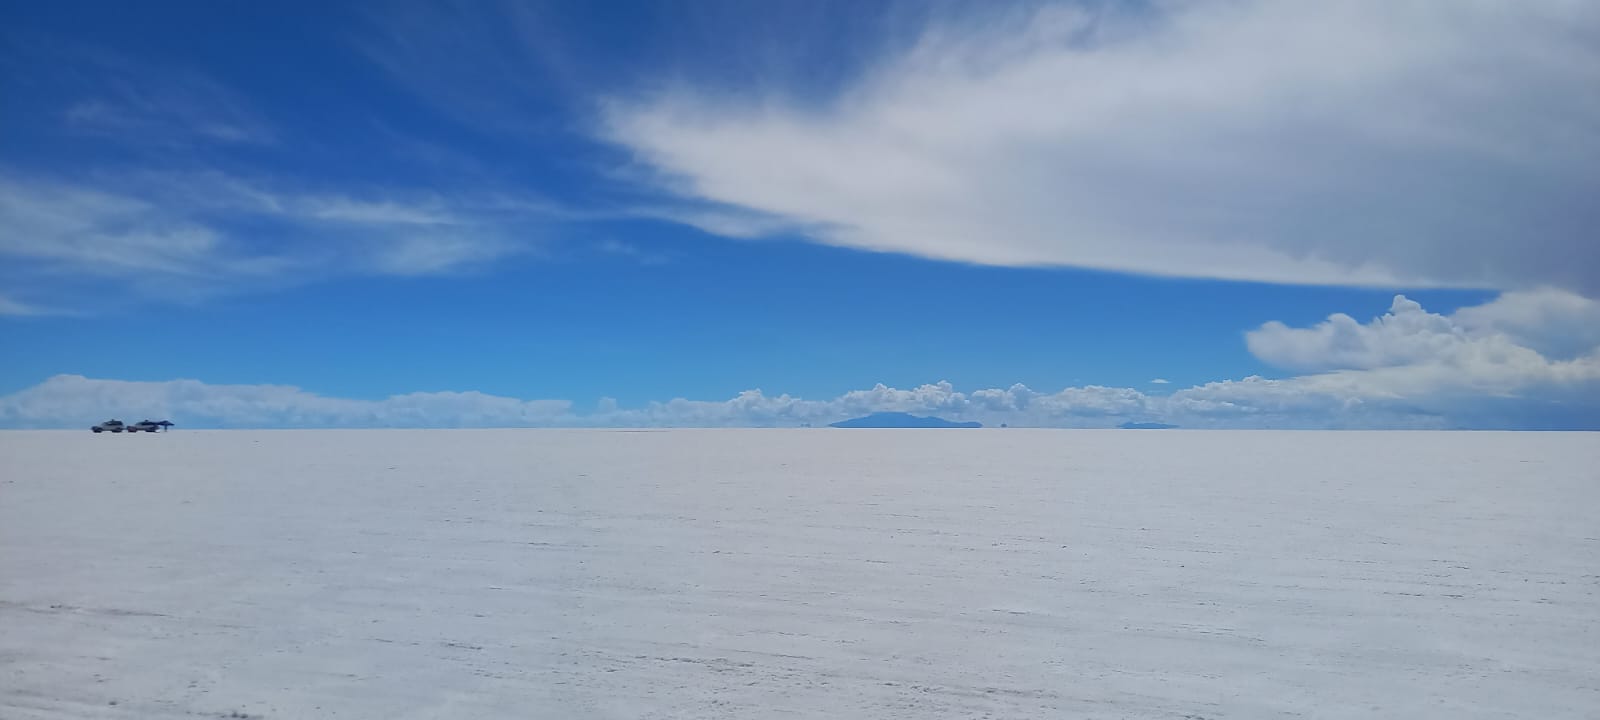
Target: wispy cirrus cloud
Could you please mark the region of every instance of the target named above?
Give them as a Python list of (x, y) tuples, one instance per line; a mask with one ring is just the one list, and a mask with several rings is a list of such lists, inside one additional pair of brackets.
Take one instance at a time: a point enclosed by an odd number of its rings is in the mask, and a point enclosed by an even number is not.
[(94, 95), (75, 101), (62, 112), (61, 119), (67, 127), (80, 133), (119, 137), (134, 133), (145, 139), (168, 143), (205, 142), (262, 144), (274, 141), (275, 133), (268, 124), (243, 107), (243, 102), (221, 86), (198, 76), (152, 84), (148, 78), (161, 77), (162, 73), (150, 73), (141, 77), (123, 72), (107, 80), (104, 87), (92, 91)]
[(214, 270), (224, 252), (215, 233), (205, 226), (163, 212), (156, 204), (135, 197), (86, 187), (0, 176), (0, 254), (10, 257), (16, 263), (34, 263), (48, 270), (111, 276), (143, 272), (189, 274)]
[(31, 316), (49, 314), (49, 310), (8, 297), (0, 295), (0, 316)]
[(0, 110), (4, 124), (44, 143), (71, 142), (75, 152), (49, 154), (45, 163), (22, 152), (0, 167), (0, 292), (30, 300), (6, 311), (17, 316), (23, 308), (49, 307), (56, 311), (95, 311), (152, 301), (196, 301), (224, 294), (269, 290), (350, 275), (423, 276), (477, 271), (503, 259), (537, 253), (552, 225), (573, 220), (572, 213), (521, 188), (491, 180), (446, 182), (429, 174), (364, 181), (328, 171), (322, 157), (305, 157), (324, 138), (293, 134), (294, 123), (277, 124), (266, 110), (282, 112), (283, 105), (262, 104), (202, 70), (137, 57), (59, 37), (0, 34), (0, 66), (12, 101)]
[[(359, 196), (346, 191), (293, 191), (219, 172), (102, 174), (90, 180), (72, 182), (0, 173), (0, 258), (6, 259), (0, 284), (55, 298), (66, 305), (91, 299), (102, 303), (108, 292), (130, 297), (200, 297), (350, 274), (414, 276), (468, 271), (502, 258), (535, 251), (541, 226), (551, 220), (536, 202), (513, 202), (500, 195), (478, 196), (368, 188)], [(98, 278), (92, 298), (75, 297), (85, 278)]]
[(28, 114), (31, 122), (47, 122), (79, 137), (127, 144), (131, 139), (137, 147), (169, 151), (207, 144), (234, 145), (266, 145), (276, 142), (280, 134), (266, 114), (243, 94), (196, 68), (157, 62), (82, 43), (71, 38), (11, 34), (0, 47), (0, 62), (26, 60), (31, 72), (12, 79), (17, 97), (28, 104), (25, 111), (15, 107), (11, 112)]

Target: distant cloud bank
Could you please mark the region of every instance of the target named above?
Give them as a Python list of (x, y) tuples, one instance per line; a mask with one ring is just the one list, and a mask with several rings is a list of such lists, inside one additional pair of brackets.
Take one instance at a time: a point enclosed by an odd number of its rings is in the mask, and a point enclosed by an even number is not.
[(1561, 290), (1514, 293), (1446, 316), (1428, 312), (1415, 302), (1397, 295), (1388, 313), (1363, 324), (1342, 313), (1305, 329), (1270, 321), (1248, 334), (1249, 349), (1261, 360), (1306, 374), (1277, 379), (1254, 377), (1205, 383), (1160, 396), (1129, 388), (1086, 386), (1041, 393), (1024, 385), (961, 391), (946, 381), (903, 390), (881, 384), (819, 401), (752, 389), (726, 400), (673, 399), (628, 409), (606, 398), (586, 412), (567, 400), (508, 398), (476, 392), (412, 393), (375, 401), (327, 397), (286, 385), (213, 385), (196, 380), (138, 382), (59, 375), (28, 389), (0, 398), (0, 426), (12, 428), (78, 428), (109, 417), (172, 418), (184, 427), (776, 427), (826, 424), (873, 413), (898, 412), (1016, 427), (1114, 427), (1127, 423), (1168, 423), (1190, 428), (1437, 428), (1600, 429), (1600, 338), (1595, 335), (1600, 304)]

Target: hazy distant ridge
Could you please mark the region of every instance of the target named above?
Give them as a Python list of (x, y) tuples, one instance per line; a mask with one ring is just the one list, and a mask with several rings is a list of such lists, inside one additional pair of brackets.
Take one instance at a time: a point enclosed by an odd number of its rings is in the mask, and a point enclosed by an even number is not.
[(829, 427), (842, 428), (981, 428), (982, 424), (978, 422), (957, 422), (930, 416), (926, 417), (900, 412), (880, 412), (848, 420), (832, 423)]

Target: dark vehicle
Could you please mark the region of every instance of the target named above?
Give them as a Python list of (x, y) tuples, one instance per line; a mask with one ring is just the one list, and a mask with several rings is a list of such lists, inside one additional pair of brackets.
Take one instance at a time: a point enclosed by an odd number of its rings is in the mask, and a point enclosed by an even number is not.
[(126, 431), (131, 433), (136, 432), (159, 432), (162, 428), (162, 424), (147, 420), (141, 422), (126, 426)]
[(125, 427), (123, 421), (112, 419), (105, 422), (95, 425), (91, 427), (92, 432), (97, 433), (107, 432), (120, 433), (124, 431)]

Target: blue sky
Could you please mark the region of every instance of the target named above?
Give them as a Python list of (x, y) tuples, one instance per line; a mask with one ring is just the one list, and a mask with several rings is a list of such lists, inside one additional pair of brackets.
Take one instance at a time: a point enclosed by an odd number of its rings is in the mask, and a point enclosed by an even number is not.
[(1355, 2), (1327, 8), (1207, 3), (564, 3), (6, 4), (0, 19), (0, 426), (73, 427), (111, 415), (164, 415), (199, 426), (524, 425), (801, 425), (881, 409), (1024, 425), (1104, 427), (1135, 419), (1202, 427), (1600, 427), (1600, 251), (1595, 237), (1600, 139), (1600, 11), (1560, 1), (1504, 5)]

